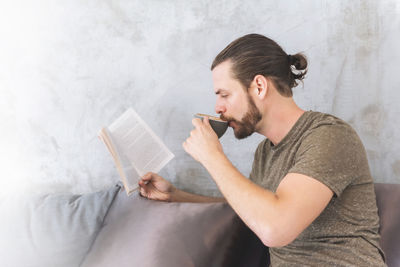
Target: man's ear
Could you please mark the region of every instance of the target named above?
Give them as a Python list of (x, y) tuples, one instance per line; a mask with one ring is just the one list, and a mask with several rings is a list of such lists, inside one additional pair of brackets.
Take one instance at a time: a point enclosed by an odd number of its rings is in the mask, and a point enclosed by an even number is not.
[(269, 80), (267, 79), (262, 75), (256, 75), (253, 80), (252, 83), (252, 92), (255, 97), (262, 99), (263, 99), (266, 97), (269, 87), (268, 89), (269, 84)]

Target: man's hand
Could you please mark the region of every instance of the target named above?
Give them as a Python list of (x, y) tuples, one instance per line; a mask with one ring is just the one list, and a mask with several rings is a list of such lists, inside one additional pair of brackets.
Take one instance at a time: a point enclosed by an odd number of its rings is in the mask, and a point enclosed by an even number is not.
[(222, 145), (220, 143), (216, 134), (212, 128), (207, 117), (204, 118), (202, 122), (201, 119), (195, 118), (191, 121), (194, 126), (196, 128), (192, 130), (189, 138), (187, 138), (183, 145), (184, 150), (189, 154), (196, 160), (204, 165), (210, 158), (223, 153)]
[(177, 189), (168, 181), (162, 177), (155, 173), (147, 172), (141, 179), (138, 183), (140, 187), (140, 195), (147, 198), (152, 200), (165, 201), (171, 201), (172, 196)]

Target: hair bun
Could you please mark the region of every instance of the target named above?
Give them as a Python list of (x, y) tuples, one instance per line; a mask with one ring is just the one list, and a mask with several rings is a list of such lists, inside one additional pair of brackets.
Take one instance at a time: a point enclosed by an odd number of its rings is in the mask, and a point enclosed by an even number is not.
[(288, 55), (288, 60), (290, 67), (290, 84), (291, 88), (295, 87), (297, 86), (299, 82), (303, 80), (307, 72), (307, 61), (306, 57), (302, 54), (298, 53), (294, 55)]
[(294, 66), (296, 70), (305, 70), (307, 67), (307, 62), (306, 58), (303, 54), (299, 53), (298, 53), (294, 55), (288, 55), (288, 58), (289, 64)]

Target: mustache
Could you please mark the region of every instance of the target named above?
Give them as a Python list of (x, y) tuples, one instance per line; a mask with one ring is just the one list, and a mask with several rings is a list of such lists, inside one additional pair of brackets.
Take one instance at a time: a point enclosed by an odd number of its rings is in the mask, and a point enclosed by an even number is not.
[(236, 121), (233, 117), (229, 117), (225, 116), (222, 114), (220, 115), (220, 119), (228, 122), (232, 121), (236, 122)]
[(225, 116), (222, 114), (220, 115), (220, 119), (225, 121), (229, 121), (229, 119)]

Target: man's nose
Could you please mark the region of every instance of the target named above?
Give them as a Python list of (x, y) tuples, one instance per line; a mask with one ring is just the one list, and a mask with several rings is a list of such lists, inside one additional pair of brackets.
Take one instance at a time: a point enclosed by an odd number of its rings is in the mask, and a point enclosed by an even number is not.
[(225, 106), (221, 105), (217, 102), (215, 106), (215, 110), (217, 114), (222, 114), (226, 112), (226, 110)]

